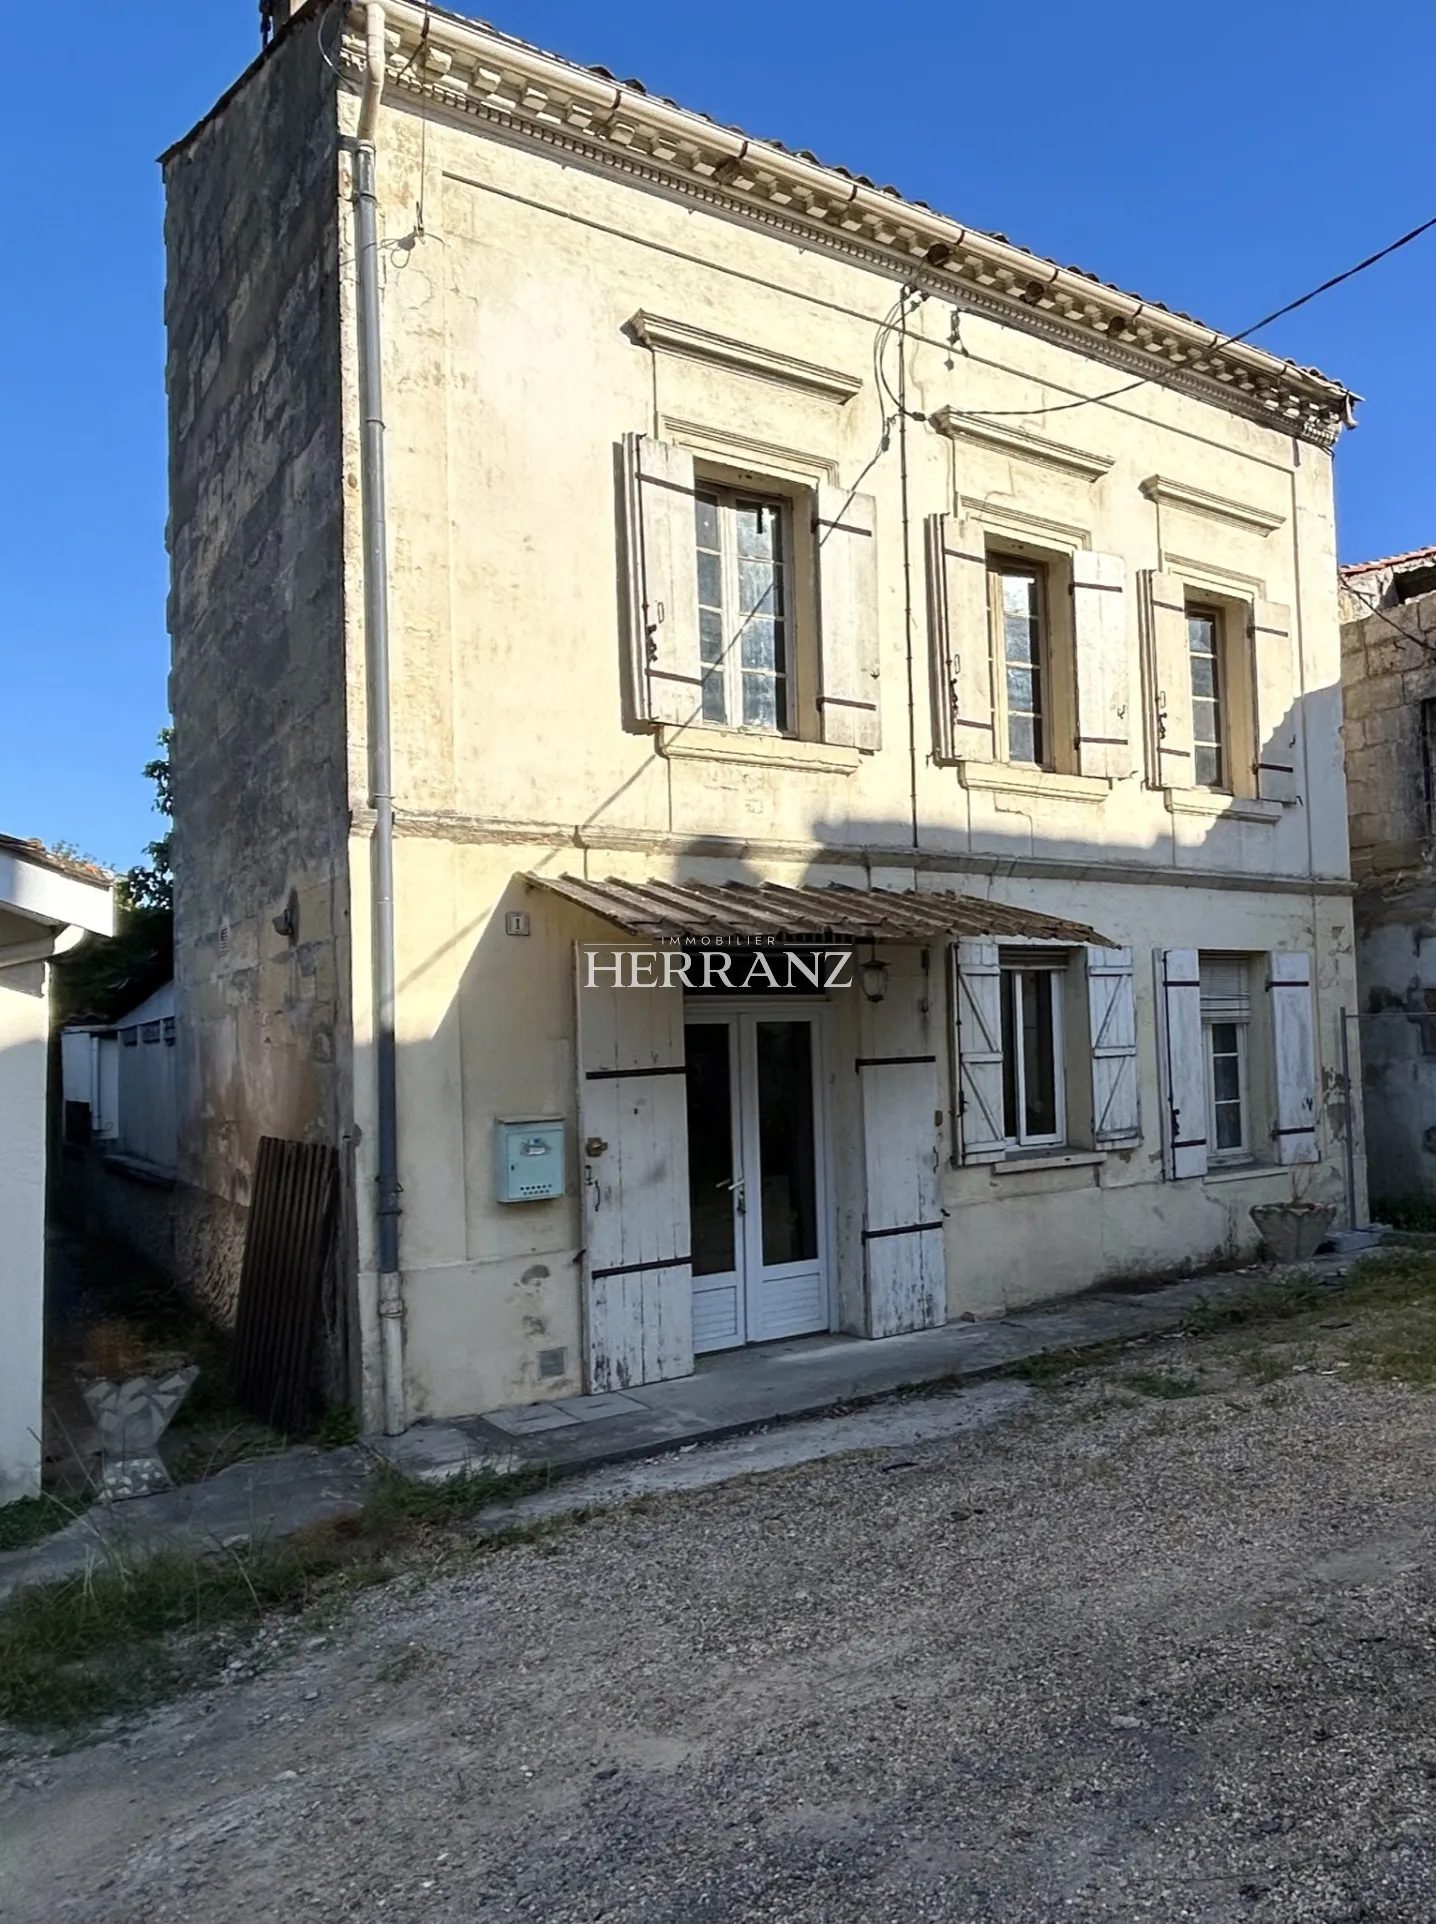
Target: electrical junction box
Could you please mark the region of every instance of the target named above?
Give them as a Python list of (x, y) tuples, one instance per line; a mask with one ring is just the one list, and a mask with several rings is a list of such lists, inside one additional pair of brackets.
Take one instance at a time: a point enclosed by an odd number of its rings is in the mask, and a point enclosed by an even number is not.
[(496, 1177), (496, 1199), (504, 1204), (561, 1198), (565, 1191), (564, 1150), (564, 1125), (561, 1119), (543, 1118), (519, 1120), (499, 1119), (495, 1125)]

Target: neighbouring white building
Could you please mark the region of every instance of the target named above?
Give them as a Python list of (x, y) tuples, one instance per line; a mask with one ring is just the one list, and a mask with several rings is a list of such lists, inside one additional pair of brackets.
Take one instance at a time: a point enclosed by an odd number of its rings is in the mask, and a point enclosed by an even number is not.
[(41, 1478), (48, 1058), (50, 1033), (50, 960), (75, 946), (85, 933), (113, 934), (112, 878), (92, 866), (52, 854), (39, 844), (0, 835), (0, 1504), (38, 1493)]
[(171, 981), (114, 1022), (69, 1024), (61, 1033), (62, 1078), (66, 1139), (96, 1147), (111, 1163), (128, 1165), (136, 1174), (172, 1179), (177, 1158), (175, 993)]
[(812, 1332), (871, 1339), (1253, 1249), (1253, 1204), (1340, 1196), (1348, 1128), (1336, 1012), (1354, 996), (1331, 461), (1353, 399), (1339, 383), (831, 167), (427, 5), (285, 6), (266, 53), (165, 158), (170, 415), (180, 1273), (219, 1310), (232, 1306), (259, 1137), (318, 1139), (341, 1152), (346, 1189), (330, 1289), (331, 1376), (378, 1425), (683, 1375), (708, 1351)]

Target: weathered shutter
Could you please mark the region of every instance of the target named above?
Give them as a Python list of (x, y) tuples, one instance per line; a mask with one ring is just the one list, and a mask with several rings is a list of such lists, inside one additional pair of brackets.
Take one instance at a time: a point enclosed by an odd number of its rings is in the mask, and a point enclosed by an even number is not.
[(634, 690), (642, 719), (681, 725), (693, 721), (701, 711), (701, 678), (697, 592), (693, 456), (685, 450), (645, 435), (631, 434), (626, 437), (629, 479), (629, 542), (634, 630)]
[(1207, 1168), (1207, 1073), (1202, 1022), (1199, 958), (1196, 950), (1172, 949), (1157, 952), (1158, 994), (1161, 1017), (1160, 1052), (1165, 1115), (1163, 1133), (1166, 1174), (1173, 1179), (1205, 1176)]
[(885, 1000), (866, 1011), (864, 1055), (858, 1057), (866, 1185), (863, 1235), (868, 1333), (873, 1339), (941, 1325), (946, 1319), (945, 1253), (940, 1188), (942, 1100), (928, 1023), (916, 991), (908, 996), (897, 982)]
[(1257, 794), (1263, 799), (1286, 802), (1297, 798), (1298, 711), (1291, 614), (1288, 605), (1258, 600), (1252, 607), (1251, 638), (1256, 698), (1257, 750)]
[(1318, 1161), (1316, 1130), (1316, 1058), (1310, 956), (1304, 952), (1275, 952), (1268, 954), (1276, 1091), (1276, 1122), (1274, 1131), (1279, 1162), (1286, 1165)]
[(880, 747), (878, 603), (876, 561), (876, 502), (870, 495), (849, 494), (831, 484), (819, 484), (816, 493), (815, 514), (820, 630), (820, 691), (818, 699), (823, 741), (873, 751)]
[(926, 529), (932, 657), (935, 748), (939, 761), (994, 760), (995, 730), (987, 567), (983, 535), (978, 525), (942, 513), (927, 517)]
[(687, 1375), (693, 1370), (692, 1297), (682, 990), (616, 986), (611, 966), (626, 953), (609, 945), (578, 945), (579, 1127), (584, 1206), (583, 1284), (587, 1390), (597, 1392)]
[(1179, 577), (1153, 570), (1147, 575), (1147, 601), (1151, 630), (1157, 745), (1156, 763), (1160, 786), (1189, 789), (1194, 783), (1194, 755), (1190, 652), (1187, 628), (1184, 585)]
[(1127, 639), (1126, 566), (1122, 557), (1080, 549), (1072, 555), (1073, 623), (1076, 691), (1078, 771), (1081, 775), (1122, 779), (1133, 773), (1130, 729), (1131, 673)]
[(1132, 953), (1130, 949), (1087, 946), (1086, 953), (1091, 1049), (1091, 1072), (1093, 1103), (1093, 1143), (1099, 1148), (1140, 1141), (1140, 1104)]
[(956, 991), (959, 1092), (963, 1162), (974, 1163), (1000, 1159), (1006, 1151), (1001, 1010), (1001, 976), (997, 943), (969, 938), (956, 943)]

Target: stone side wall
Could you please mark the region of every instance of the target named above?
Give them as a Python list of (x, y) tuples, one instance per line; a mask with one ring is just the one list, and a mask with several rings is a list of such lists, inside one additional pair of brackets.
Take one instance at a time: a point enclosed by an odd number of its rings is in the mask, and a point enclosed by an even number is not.
[(1344, 732), (1353, 879), (1367, 888), (1382, 878), (1430, 866), (1431, 822), (1422, 761), (1421, 703), (1436, 695), (1436, 592), (1345, 622), (1342, 629), (1342, 671), (1345, 721)]
[(1342, 626), (1346, 764), (1351, 815), (1360, 1036), (1371, 1187), (1376, 1206), (1436, 1203), (1436, 846), (1424, 759), (1422, 702), (1436, 696), (1436, 591), (1402, 602), (1381, 592), (1390, 582), (1363, 580), (1367, 596), (1387, 602), (1380, 613), (1363, 612)]
[(222, 1318), (232, 1313), (258, 1136), (342, 1141), (349, 1113), (345, 732), (336, 82), (308, 23), (282, 37), (208, 120), (165, 159), (170, 510), (176, 984), (181, 1039), (175, 1263), (183, 1285)]

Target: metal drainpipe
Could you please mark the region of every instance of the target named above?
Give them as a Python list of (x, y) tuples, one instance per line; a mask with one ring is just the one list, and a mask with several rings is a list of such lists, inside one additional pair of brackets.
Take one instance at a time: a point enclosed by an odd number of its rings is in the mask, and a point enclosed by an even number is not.
[(372, 862), (374, 939), (373, 986), (376, 1079), (378, 1299), (384, 1433), (395, 1436), (405, 1429), (403, 1298), (399, 1259), (399, 1205), (395, 1003), (396, 995), (393, 824), (386, 504), (375, 134), (386, 69), (385, 12), (378, 0), (369, 0), (365, 10), (366, 69), (354, 161), (354, 202), (361, 437), (360, 463), (364, 564), (364, 618), (368, 665), (371, 804), (375, 815)]

